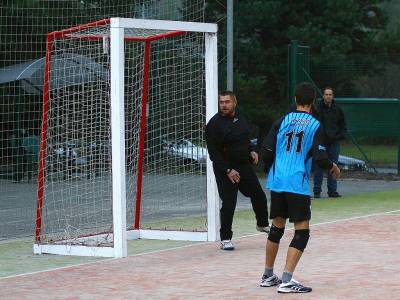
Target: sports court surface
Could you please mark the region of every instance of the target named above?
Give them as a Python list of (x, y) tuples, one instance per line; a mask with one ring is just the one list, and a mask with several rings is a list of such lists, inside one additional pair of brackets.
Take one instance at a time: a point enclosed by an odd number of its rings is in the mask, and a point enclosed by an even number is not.
[[(36, 256), (20, 253), (21, 263), (26, 265), (22, 270), (31, 270), (35, 272), (28, 273), (20, 271), (7, 276), (3, 271), (0, 279), (1, 299), (202, 299), (219, 299), (223, 298), (242, 299), (398, 299), (400, 288), (397, 278), (400, 270), (400, 257), (397, 252), (400, 247), (400, 190), (390, 191), (345, 197), (337, 200), (324, 199), (313, 202), (313, 220), (310, 242), (299, 264), (294, 276), (297, 280), (313, 288), (313, 293), (301, 295), (286, 295), (278, 294), (275, 287), (269, 288), (259, 288), (260, 275), (263, 271), (264, 257), (265, 235), (261, 234), (243, 236), (254, 223), (253, 216), (247, 211), (237, 212), (234, 231), (239, 235), (234, 241), (237, 250), (230, 252), (218, 250), (218, 243), (200, 243), (192, 244), (171, 242), (168, 246), (173, 248), (161, 250), (147, 249), (138, 250), (142, 254), (135, 254), (130, 250), (131, 256), (124, 259), (82, 259), (66, 263), (67, 267), (59, 268), (50, 268), (51, 263), (64, 259), (57, 256)], [(286, 249), (291, 239), (292, 229), (289, 227), (281, 243), (282, 251), (278, 255), (275, 271), (280, 276), (282, 272)], [(33, 263), (43, 264), (42, 269), (28, 268)], [(141, 244), (130, 244), (130, 248), (134, 247)], [(15, 251), (9, 247), (7, 253)]]

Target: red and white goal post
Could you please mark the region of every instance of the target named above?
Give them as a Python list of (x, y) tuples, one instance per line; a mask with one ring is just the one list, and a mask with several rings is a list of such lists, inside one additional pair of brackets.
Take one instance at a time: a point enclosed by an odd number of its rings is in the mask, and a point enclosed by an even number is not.
[(139, 238), (204, 241), (217, 241), (219, 234), (219, 200), (211, 163), (205, 149), (204, 125), (217, 111), (218, 84), (217, 79), (217, 24), (119, 18), (111, 18), (55, 32), (49, 33), (47, 39), (38, 188), (38, 199), (34, 253), (46, 253), (68, 255), (117, 257), (127, 257), (127, 240)]

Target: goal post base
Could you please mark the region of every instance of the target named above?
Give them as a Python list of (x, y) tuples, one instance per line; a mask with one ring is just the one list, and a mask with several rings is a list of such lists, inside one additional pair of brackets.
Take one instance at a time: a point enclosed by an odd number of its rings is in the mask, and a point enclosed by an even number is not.
[(127, 240), (144, 239), (164, 240), (187, 241), (194, 241), (198, 242), (203, 241), (209, 241), (207, 232), (195, 232), (183, 231), (175, 230), (177, 231), (169, 230), (158, 230), (142, 229), (137, 230), (131, 230), (127, 231)]
[[(106, 257), (125, 257), (119, 255), (115, 248), (106, 246), (100, 247), (92, 246), (74, 245), (68, 244), (68, 240), (63, 245), (61, 240), (59, 244), (34, 244), (33, 249), (34, 254), (50, 254), (72, 256)], [(138, 230), (129, 230), (126, 232), (127, 240), (137, 240), (141, 239), (158, 240), (188, 241), (197, 242), (202, 242), (213, 241), (208, 238), (208, 232), (194, 232), (175, 230), (177, 231), (169, 230), (162, 230), (140, 229)], [(96, 237), (91, 237), (92, 239)]]
[(34, 254), (53, 254), (57, 255), (78, 256), (103, 257), (116, 257), (115, 249), (111, 247), (95, 247), (89, 246), (69, 245), (65, 244), (61, 245), (47, 244), (34, 244), (33, 249)]

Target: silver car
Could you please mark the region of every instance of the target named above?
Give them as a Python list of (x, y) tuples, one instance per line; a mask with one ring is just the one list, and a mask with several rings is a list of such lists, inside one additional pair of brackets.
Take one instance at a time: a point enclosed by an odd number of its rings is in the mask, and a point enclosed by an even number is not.
[(206, 165), (207, 157), (207, 149), (204, 147), (196, 145), (189, 140), (183, 139), (178, 142), (174, 143), (172, 142), (164, 141), (164, 146), (163, 148), (167, 156), (175, 157), (183, 160), (187, 163), (195, 163), (203, 167)]
[(341, 155), (339, 155), (338, 164), (339, 168), (343, 170), (362, 171), (366, 170), (367, 168), (365, 161), (357, 159), (352, 157)]

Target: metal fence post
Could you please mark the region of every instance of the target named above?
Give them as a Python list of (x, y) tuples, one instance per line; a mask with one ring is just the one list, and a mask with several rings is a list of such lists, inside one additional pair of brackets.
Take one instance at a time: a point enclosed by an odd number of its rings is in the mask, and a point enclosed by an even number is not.
[(289, 103), (292, 103), (294, 100), (294, 91), (296, 87), (297, 83), (297, 73), (298, 65), (297, 67), (298, 61), (297, 63), (298, 45), (298, 41), (294, 40), (290, 42), (289, 49), (289, 94), (288, 92), (289, 98)]

